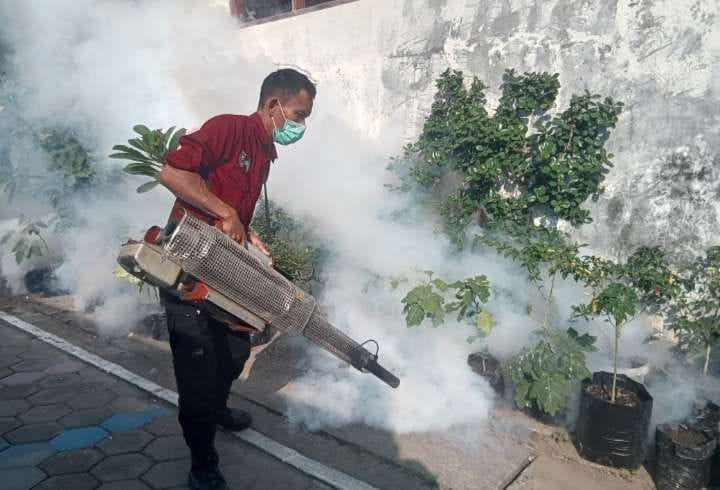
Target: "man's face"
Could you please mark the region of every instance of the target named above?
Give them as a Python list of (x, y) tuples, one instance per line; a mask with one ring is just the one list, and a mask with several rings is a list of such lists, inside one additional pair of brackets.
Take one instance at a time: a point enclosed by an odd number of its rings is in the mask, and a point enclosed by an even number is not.
[(280, 106), (281, 102), (277, 99), (271, 99), (269, 111), (276, 125), (281, 128), (285, 121), (283, 114), (288, 119), (304, 125), (306, 123), (306, 119), (310, 117), (313, 107), (313, 100), (305, 90), (301, 90), (299, 93), (290, 97), (282, 103), (282, 111)]

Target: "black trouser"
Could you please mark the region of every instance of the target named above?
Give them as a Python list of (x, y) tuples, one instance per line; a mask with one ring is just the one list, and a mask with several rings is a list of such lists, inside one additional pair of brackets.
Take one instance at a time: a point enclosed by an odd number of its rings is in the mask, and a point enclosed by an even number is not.
[(179, 397), (179, 419), (185, 440), (190, 449), (194, 469), (218, 463), (218, 456), (213, 447), (218, 413), (225, 408), (233, 380), (238, 378), (250, 353), (249, 334), (242, 332), (235, 332), (192, 305), (181, 301), (172, 296), (163, 295), (166, 309), (170, 343), (173, 355), (173, 363)]

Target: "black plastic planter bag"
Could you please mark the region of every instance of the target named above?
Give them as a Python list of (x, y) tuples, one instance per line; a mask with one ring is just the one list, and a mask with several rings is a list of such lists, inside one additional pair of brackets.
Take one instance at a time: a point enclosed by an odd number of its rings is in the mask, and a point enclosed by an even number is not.
[(503, 396), (504, 392), (504, 380), (500, 363), (496, 358), (485, 352), (477, 352), (469, 355), (467, 361), (468, 364), (474, 372), (487, 379), (490, 385), (499, 396)]
[[(720, 406), (709, 401), (704, 408), (700, 410), (698, 414), (689, 420), (690, 425), (710, 435), (715, 438), (716, 443), (720, 442)], [(720, 480), (720, 451), (716, 447), (714, 459), (711, 466), (712, 470), (711, 481), (718, 483)]]
[(674, 441), (671, 437), (671, 432), (683, 428), (681, 424), (662, 424), (656, 428), (656, 456), (655, 483), (658, 490), (677, 489), (684, 489), (693, 490), (705, 488), (710, 481), (712, 461), (716, 446), (716, 440), (709, 434), (697, 430), (697, 434), (703, 437), (705, 441), (696, 446), (690, 446)]
[(578, 452), (583, 458), (601, 464), (621, 468), (636, 469), (643, 463), (646, 451), (645, 445), (652, 411), (653, 399), (643, 385), (634, 381), (623, 375), (617, 376), (617, 386), (633, 391), (641, 402), (636, 406), (629, 406), (594, 397), (585, 389), (590, 385), (600, 386), (608, 391), (612, 390), (612, 373), (595, 372), (591, 381), (583, 380), (581, 391), (580, 408), (576, 431), (576, 440)]

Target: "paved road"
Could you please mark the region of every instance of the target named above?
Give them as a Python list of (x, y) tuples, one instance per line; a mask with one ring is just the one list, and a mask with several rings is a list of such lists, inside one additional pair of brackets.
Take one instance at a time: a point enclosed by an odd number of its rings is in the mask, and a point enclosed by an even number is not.
[[(99, 489), (127, 490), (165, 488), (184, 488), (189, 464), (189, 454), (181, 435), (175, 407), (153, 398), (138, 388), (81, 361), (0, 321), (0, 487), (5, 490), (43, 489), (72, 490)], [(217, 443), (223, 471), (232, 489), (325, 489), (330, 488), (226, 433), (218, 433)]]

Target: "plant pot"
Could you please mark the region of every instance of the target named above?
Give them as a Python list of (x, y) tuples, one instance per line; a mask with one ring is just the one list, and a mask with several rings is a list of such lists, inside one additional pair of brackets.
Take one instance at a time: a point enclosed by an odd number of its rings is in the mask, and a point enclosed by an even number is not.
[(55, 296), (67, 293), (61, 289), (58, 284), (58, 281), (53, 271), (48, 267), (46, 268), (32, 269), (25, 274), (23, 280), (27, 291), (32, 294), (37, 294), (41, 293), (47, 296)]
[(487, 379), (490, 385), (499, 396), (503, 396), (504, 392), (504, 381), (502, 373), (502, 367), (499, 361), (487, 352), (476, 352), (468, 356), (467, 362), (474, 372)]
[(578, 452), (583, 458), (601, 464), (620, 468), (635, 469), (642, 464), (646, 454), (645, 441), (648, 434), (653, 402), (652, 398), (643, 385), (623, 375), (618, 375), (617, 382), (619, 396), (615, 403), (610, 401), (613, 375), (607, 372), (595, 372), (591, 380), (582, 381), (579, 414), (576, 429), (576, 444)]
[(660, 424), (656, 430), (656, 459), (654, 475), (655, 484), (658, 490), (675, 489), (686, 489), (690, 490), (705, 488), (710, 481), (712, 460), (716, 449), (716, 441), (714, 436), (690, 425), (678, 424)]
[[(707, 404), (694, 415), (689, 421), (690, 424), (698, 429), (715, 438), (716, 442), (720, 442), (720, 406), (708, 401)], [(711, 468), (711, 482), (720, 482), (720, 450), (716, 448)]]

